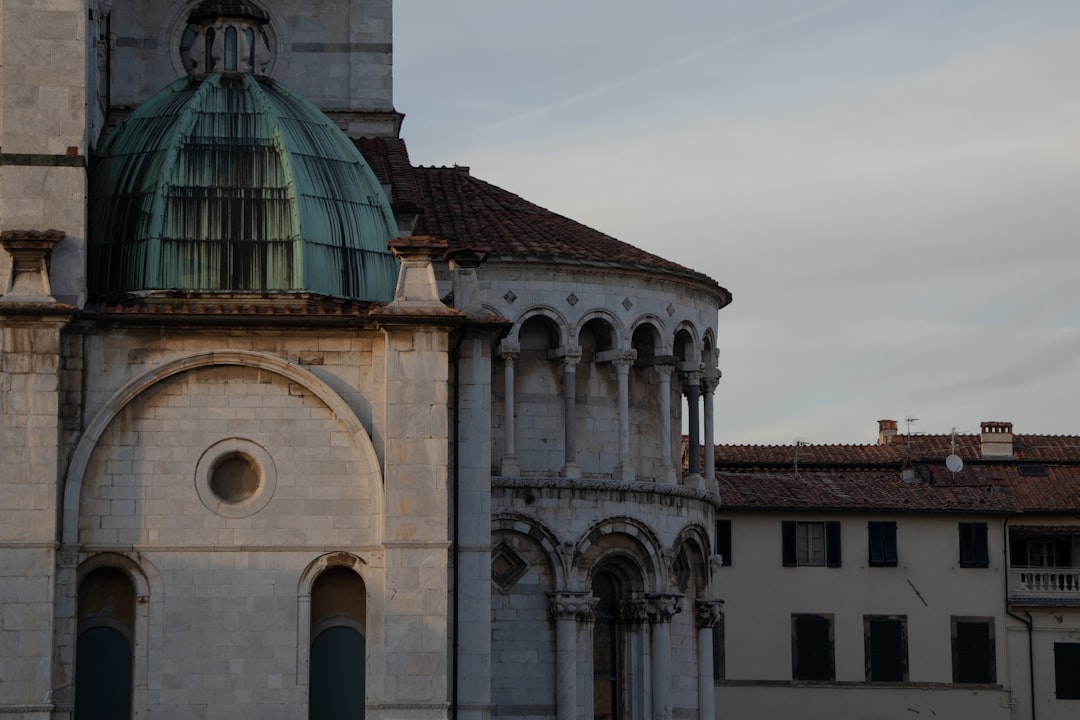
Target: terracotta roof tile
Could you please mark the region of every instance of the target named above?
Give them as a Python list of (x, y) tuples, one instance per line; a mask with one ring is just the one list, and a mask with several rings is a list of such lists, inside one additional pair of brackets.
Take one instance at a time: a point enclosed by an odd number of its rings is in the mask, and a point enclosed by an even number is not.
[[(1014, 458), (982, 460), (978, 435), (957, 435), (954, 450), (965, 462), (962, 471), (952, 474), (943, 463), (953, 446), (952, 435), (922, 435), (907, 437), (888, 445), (799, 445), (797, 470), (795, 466), (796, 446), (721, 445), (716, 448), (717, 481), (723, 507), (746, 510), (785, 510), (944, 511), (1028, 513), (1037, 512), (1072, 512), (1080, 510), (1080, 436), (1015, 435), (1013, 439)], [(914, 480), (905, 483), (900, 472), (906, 464), (914, 471)]]
[(448, 240), (451, 248), (469, 247), (479, 252), (519, 259), (573, 261), (664, 270), (714, 284), (708, 276), (640, 249), (523, 199), (519, 196), (472, 176), (467, 167), (411, 167), (406, 146), (400, 138), (363, 138), (354, 141), (383, 186), (392, 186), (392, 206), (423, 210), (414, 234), (436, 236)]

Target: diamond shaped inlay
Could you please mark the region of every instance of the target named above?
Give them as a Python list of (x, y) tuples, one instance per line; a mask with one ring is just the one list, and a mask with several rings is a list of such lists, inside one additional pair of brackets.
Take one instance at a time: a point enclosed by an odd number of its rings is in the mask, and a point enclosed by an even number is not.
[(669, 303), (669, 304), (666, 308), (667, 313), (670, 317), (671, 316), (673, 315), (675, 311), (675, 306), (674, 308), (673, 304)]
[(513, 304), (517, 297), (515, 293), (511, 289), (504, 294), (503, 299), (509, 304)]
[(566, 300), (569, 305), (575, 306), (579, 300), (579, 299), (575, 294), (571, 293), (571, 294), (567, 296)]
[(500, 542), (492, 551), (492, 558), (491, 577), (502, 592), (507, 592), (528, 569), (528, 563), (510, 546), (504, 542)]
[(621, 303), (625, 310), (629, 311), (633, 307), (634, 303), (627, 296)]

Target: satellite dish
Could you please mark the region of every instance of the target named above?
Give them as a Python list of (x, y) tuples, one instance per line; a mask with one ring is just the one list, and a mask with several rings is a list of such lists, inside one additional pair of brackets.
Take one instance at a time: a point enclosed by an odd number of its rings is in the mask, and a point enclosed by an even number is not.
[(950, 454), (945, 460), (946, 469), (953, 473), (959, 473), (963, 468), (963, 461), (957, 454)]

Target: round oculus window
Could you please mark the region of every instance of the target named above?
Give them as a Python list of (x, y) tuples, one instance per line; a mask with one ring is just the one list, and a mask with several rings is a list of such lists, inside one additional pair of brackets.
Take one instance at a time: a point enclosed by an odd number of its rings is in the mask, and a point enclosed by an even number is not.
[(242, 438), (228, 438), (214, 444), (205, 451), (198, 462), (195, 475), (195, 488), (200, 500), (207, 509), (220, 516), (230, 518), (238, 518), (250, 516), (262, 510), (272, 498), (276, 485), (276, 468), (268, 452), (258, 444)]
[(258, 491), (261, 485), (261, 473), (258, 463), (252, 458), (240, 452), (235, 452), (218, 459), (213, 465), (210, 473), (209, 484), (212, 493), (226, 503), (236, 504), (251, 499)]

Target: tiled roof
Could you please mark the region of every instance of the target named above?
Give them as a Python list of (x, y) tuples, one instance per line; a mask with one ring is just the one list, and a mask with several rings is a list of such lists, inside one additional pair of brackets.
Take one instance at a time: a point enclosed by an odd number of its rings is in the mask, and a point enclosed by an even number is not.
[(540, 261), (576, 262), (667, 271), (715, 285), (715, 281), (701, 273), (647, 252), (530, 202), (510, 192), (472, 176), (467, 167), (411, 167), (404, 143), (398, 138), (367, 138), (355, 142), (381, 182), (392, 187), (392, 206), (420, 206), (422, 212), (414, 233), (447, 239), (451, 249), (466, 247), (492, 255), (492, 259), (534, 259)]
[[(979, 435), (919, 435), (905, 438), (899, 435), (890, 445), (796, 445), (779, 446), (721, 445), (716, 448), (716, 476), (723, 508), (746, 510), (837, 510), (938, 512), (947, 511), (1016, 513), (1080, 511), (1080, 436), (1013, 435), (1013, 458), (981, 459)], [(946, 469), (945, 458), (952, 450), (964, 460), (964, 468), (955, 474)], [(905, 482), (901, 472), (906, 465), (913, 471), (913, 479)]]
[[(815, 463), (858, 465), (899, 462), (906, 458), (919, 459), (942, 459), (953, 452), (965, 461), (981, 459), (981, 436), (957, 434), (954, 439), (950, 434), (928, 435), (896, 436), (891, 444), (835, 445), (716, 445), (716, 465), (740, 463), (768, 465), (791, 464), (797, 456), (800, 465)], [(1080, 460), (1080, 436), (1028, 435), (1013, 435), (1013, 459), (1017, 461), (1060, 460)]]

